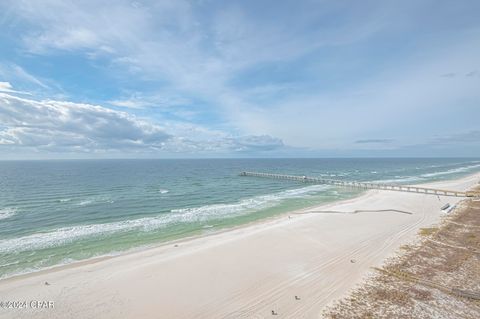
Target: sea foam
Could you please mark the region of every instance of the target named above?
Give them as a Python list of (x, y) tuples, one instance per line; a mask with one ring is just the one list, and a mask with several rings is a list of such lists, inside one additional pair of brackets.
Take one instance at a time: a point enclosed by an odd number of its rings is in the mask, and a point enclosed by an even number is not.
[(11, 217), (17, 213), (17, 208), (7, 207), (5, 208), (0, 209), (0, 220), (6, 219)]
[(421, 176), (424, 177), (432, 177), (446, 175), (465, 172), (469, 170), (474, 169), (480, 167), (480, 164), (476, 164), (474, 165), (470, 165), (457, 168), (451, 169), (444, 171), (439, 171), (431, 173), (422, 174)]
[[(409, 183), (416, 182), (423, 182), (428, 179), (433, 177), (465, 172), (480, 167), (480, 164), (475, 164), (473, 165), (469, 165), (451, 169), (422, 174), (417, 176), (397, 176), (393, 179), (377, 180), (371, 182), (378, 183), (394, 183), (411, 182)], [(468, 164), (477, 163), (479, 162), (471, 162)], [(440, 166), (429, 166), (432, 167), (442, 167)]]
[(79, 225), (59, 228), (52, 231), (32, 234), (23, 237), (0, 240), (0, 253), (9, 253), (49, 248), (68, 244), (78, 240), (94, 237), (108, 236), (114, 233), (125, 232), (134, 230), (145, 231), (152, 231), (164, 227), (175, 224), (202, 222), (220, 218), (225, 218), (234, 217), (256, 211), (265, 208), (271, 207), (283, 200), (295, 198), (304, 198), (327, 189), (331, 188), (331, 186), (321, 185), (313, 185), (297, 189), (288, 190), (273, 194), (262, 195), (244, 199), (234, 203), (219, 204), (215, 204), (189, 208), (173, 209), (169, 213), (165, 213), (155, 216), (109, 223), (85, 225)]

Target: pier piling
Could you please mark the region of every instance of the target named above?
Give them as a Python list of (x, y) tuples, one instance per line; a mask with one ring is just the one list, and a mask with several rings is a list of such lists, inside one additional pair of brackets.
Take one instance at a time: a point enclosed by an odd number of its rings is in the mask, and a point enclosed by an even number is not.
[(279, 174), (257, 172), (243, 171), (239, 176), (244, 176), (266, 178), (271, 178), (275, 179), (297, 181), (306, 183), (323, 184), (345, 187), (368, 189), (373, 189), (395, 191), (407, 192), (441, 196), (466, 197), (480, 197), (480, 193), (467, 191), (467, 192), (451, 190), (447, 190), (414, 186), (395, 184), (384, 184), (367, 182), (349, 181), (338, 180), (315, 177)]

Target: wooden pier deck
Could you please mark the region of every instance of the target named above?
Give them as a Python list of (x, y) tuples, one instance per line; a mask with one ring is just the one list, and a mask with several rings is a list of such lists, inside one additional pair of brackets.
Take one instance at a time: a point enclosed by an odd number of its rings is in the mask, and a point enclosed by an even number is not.
[(474, 192), (466, 192), (451, 190), (447, 190), (414, 186), (396, 184), (376, 183), (367, 182), (347, 181), (338, 180), (304, 176), (290, 175), (255, 172), (245, 171), (240, 174), (240, 176), (246, 176), (277, 179), (297, 181), (306, 183), (325, 184), (343, 187), (348, 187), (364, 189), (374, 189), (394, 191), (409, 192), (423, 194), (443, 196), (464, 197), (480, 197), (480, 193)]

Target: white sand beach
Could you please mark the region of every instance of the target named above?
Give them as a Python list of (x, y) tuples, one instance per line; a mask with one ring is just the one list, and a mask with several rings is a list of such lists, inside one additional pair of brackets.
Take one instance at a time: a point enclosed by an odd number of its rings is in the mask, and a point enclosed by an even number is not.
[[(373, 266), (379, 266), (403, 244), (414, 239), (419, 229), (437, 223), (443, 214), (440, 209), (445, 203), (456, 204), (461, 198), (386, 191), (369, 191), (358, 198), (295, 212), (262, 222), (214, 234), (113, 257), (96, 259), (0, 281), (0, 298), (4, 301), (27, 301), (27, 309), (0, 309), (0, 318), (217, 318), (272, 318), (272, 309), (276, 314), (275, 318), (318, 318), (325, 306), (344, 295), (367, 275)], [(433, 187), (463, 191), (479, 183), (480, 173), (460, 179), (429, 184)], [(54, 308), (32, 309), (28, 303), (33, 300), (54, 302)], [(356, 210), (363, 210), (366, 212), (350, 213)]]

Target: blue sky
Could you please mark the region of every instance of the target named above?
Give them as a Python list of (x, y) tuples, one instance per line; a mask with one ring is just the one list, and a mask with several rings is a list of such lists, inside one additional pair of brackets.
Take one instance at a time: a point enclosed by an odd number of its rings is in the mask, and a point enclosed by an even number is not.
[(425, 156), (480, 156), (480, 1), (332, 1), (64, 1), (56, 0), (34, 1), (5, 0), (0, 5), (0, 159), (20, 158), (206, 157)]

